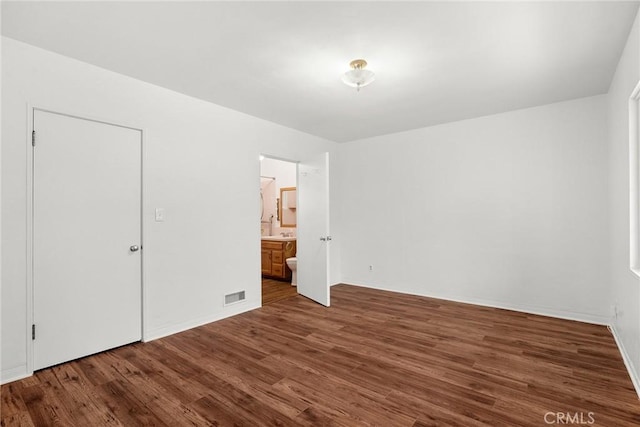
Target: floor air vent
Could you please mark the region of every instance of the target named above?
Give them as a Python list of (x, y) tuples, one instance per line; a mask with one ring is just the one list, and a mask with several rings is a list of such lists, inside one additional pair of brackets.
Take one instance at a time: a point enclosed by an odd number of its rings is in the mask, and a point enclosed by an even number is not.
[(226, 295), (225, 296), (225, 306), (239, 302), (245, 300), (245, 291), (241, 291)]

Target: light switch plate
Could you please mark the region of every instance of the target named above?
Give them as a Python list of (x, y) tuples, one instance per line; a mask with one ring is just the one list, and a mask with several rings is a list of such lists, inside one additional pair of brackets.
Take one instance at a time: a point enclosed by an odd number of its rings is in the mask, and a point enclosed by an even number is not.
[(165, 215), (164, 208), (156, 208), (155, 211), (155, 221), (158, 222), (164, 222)]

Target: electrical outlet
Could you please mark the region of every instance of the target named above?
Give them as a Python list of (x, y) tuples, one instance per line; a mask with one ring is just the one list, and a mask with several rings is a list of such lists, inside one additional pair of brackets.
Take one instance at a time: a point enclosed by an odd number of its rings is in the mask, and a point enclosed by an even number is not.
[(369, 271), (372, 272), (373, 270), (373, 266), (371, 265), (369, 265)]

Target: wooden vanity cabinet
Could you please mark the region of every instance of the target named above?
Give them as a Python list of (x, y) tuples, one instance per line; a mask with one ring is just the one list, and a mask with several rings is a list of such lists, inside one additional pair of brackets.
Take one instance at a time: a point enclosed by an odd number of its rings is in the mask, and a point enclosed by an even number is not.
[(268, 277), (286, 280), (291, 280), (291, 271), (286, 264), (286, 259), (296, 255), (296, 241), (274, 241), (262, 240), (261, 245), (261, 257), (262, 275)]

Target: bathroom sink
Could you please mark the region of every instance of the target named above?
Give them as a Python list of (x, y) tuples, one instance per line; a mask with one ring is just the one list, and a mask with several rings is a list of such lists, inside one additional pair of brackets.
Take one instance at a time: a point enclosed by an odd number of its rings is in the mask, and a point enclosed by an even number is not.
[(277, 235), (273, 236), (262, 236), (261, 238), (262, 240), (281, 241), (295, 241), (296, 239), (296, 237), (285, 237), (280, 235)]

